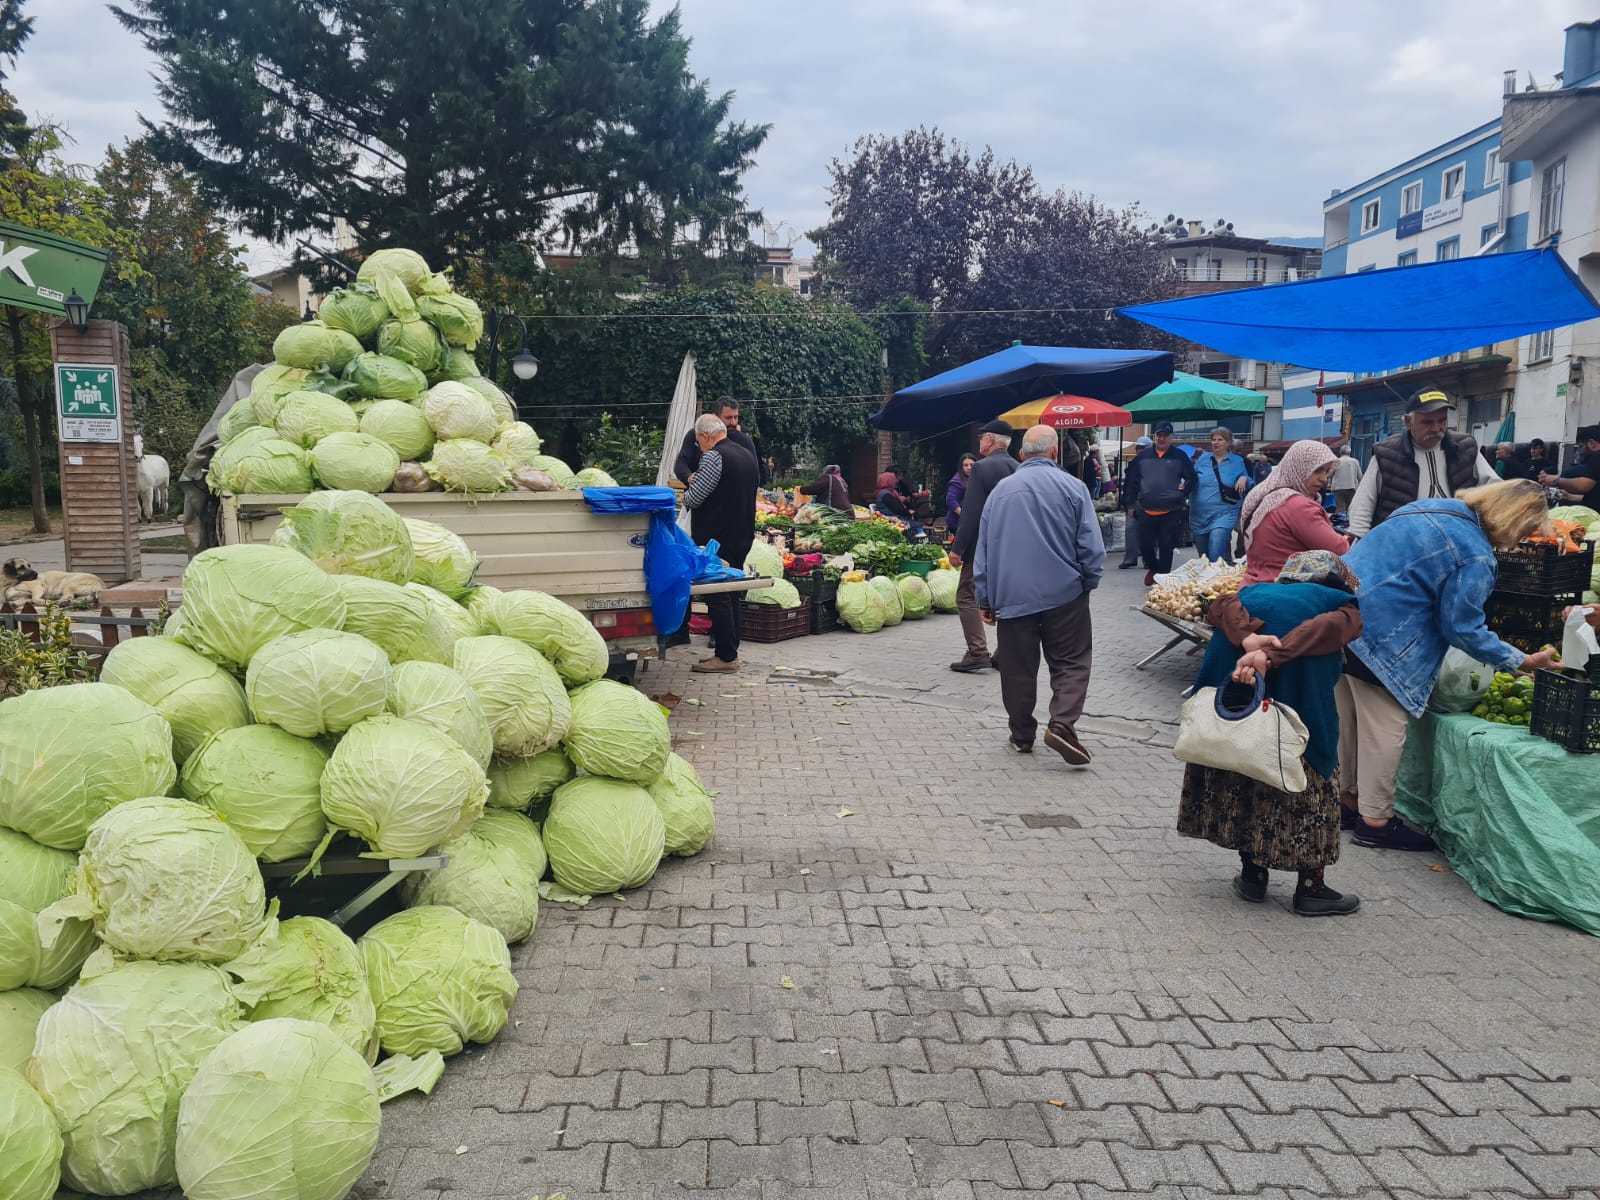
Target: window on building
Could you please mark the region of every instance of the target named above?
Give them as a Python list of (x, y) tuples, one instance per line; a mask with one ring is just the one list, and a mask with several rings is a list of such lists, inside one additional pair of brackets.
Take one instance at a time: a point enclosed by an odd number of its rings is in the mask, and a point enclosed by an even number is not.
[(1418, 262), (1418, 254), (1416, 250), (1410, 250), (1400, 254), (1397, 259), (1397, 265), (1402, 267), (1414, 265)]
[(1219, 381), (1228, 381), (1234, 373), (1234, 362), (1224, 359), (1200, 362), (1195, 373), (1202, 378)]
[(1363, 234), (1374, 232), (1378, 229), (1381, 217), (1381, 198), (1367, 202), (1363, 205), (1361, 211), (1361, 230)]
[(1356, 273), (1364, 273), (1372, 271), (1376, 269), (1376, 263), (1371, 263), (1359, 267)]
[(1554, 350), (1554, 330), (1533, 335), (1529, 340), (1529, 347), (1527, 361), (1533, 363), (1548, 361), (1553, 358)]
[(1485, 246), (1495, 239), (1499, 232), (1499, 227), (1496, 223), (1491, 225), (1485, 226), (1481, 229), (1479, 246)]
[(1174, 258), (1173, 263), (1180, 273), (1187, 277), (1188, 275), (1189, 262), (1187, 258)]
[(1448, 201), (1463, 196), (1466, 170), (1465, 164), (1458, 164), (1445, 170), (1442, 177), (1441, 200)]
[(1487, 152), (1484, 180), (1484, 186), (1489, 187), (1499, 183), (1501, 177), (1500, 162), (1497, 149), (1492, 149)]
[(802, 295), (810, 295), (812, 288), (812, 281), (810, 277), (803, 277), (799, 283), (799, 293)]
[(1221, 260), (1207, 257), (1197, 261), (1196, 272), (1199, 279), (1211, 281), (1221, 281)]
[(1490, 424), (1501, 420), (1503, 399), (1499, 394), (1491, 396), (1468, 397), (1468, 427)]
[(1248, 257), (1246, 261), (1246, 278), (1251, 281), (1264, 281), (1266, 276), (1266, 257)]
[(1404, 186), (1401, 195), (1401, 216), (1408, 215), (1422, 210), (1423, 185), (1420, 180)]
[(1451, 261), (1460, 258), (1460, 240), (1458, 236), (1439, 241), (1436, 247), (1436, 261)]
[(1541, 183), (1539, 221), (1539, 240), (1543, 241), (1561, 232), (1565, 168), (1565, 159), (1562, 158), (1543, 171)]

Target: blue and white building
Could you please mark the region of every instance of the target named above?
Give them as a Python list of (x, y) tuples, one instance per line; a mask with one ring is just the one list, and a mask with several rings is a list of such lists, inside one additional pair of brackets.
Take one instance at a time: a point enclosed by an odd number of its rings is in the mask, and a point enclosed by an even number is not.
[[(1324, 202), (1323, 276), (1395, 268), (1480, 254), (1553, 246), (1593, 292), (1600, 290), (1600, 21), (1575, 24), (1565, 31), (1564, 71), (1551, 88), (1516, 91), (1516, 72), (1505, 73), (1500, 116), (1333, 195)], [(1477, 348), (1371, 376), (1286, 369), (1283, 376), (1284, 437), (1347, 435), (1363, 461), (1374, 442), (1400, 431), (1404, 399), (1420, 386), (1438, 386), (1463, 398), (1455, 426), (1484, 442), (1496, 436), (1507, 413), (1515, 415), (1515, 437), (1570, 442), (1578, 425), (1600, 420), (1600, 321), (1541, 335)]]

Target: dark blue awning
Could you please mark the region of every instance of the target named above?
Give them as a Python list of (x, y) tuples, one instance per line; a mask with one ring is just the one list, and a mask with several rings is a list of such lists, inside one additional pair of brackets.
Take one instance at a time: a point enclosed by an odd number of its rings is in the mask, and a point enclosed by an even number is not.
[(986, 422), (1021, 404), (1062, 392), (1123, 405), (1173, 378), (1174, 354), (1161, 351), (1024, 346), (1020, 343), (897, 391), (884, 409), (868, 418), (880, 431), (943, 430), (972, 422)]
[(1225, 292), (1120, 308), (1117, 312), (1205, 347), (1239, 357), (1327, 370), (1379, 371), (1599, 318), (1600, 305), (1555, 250), (1533, 250), (1410, 266)]

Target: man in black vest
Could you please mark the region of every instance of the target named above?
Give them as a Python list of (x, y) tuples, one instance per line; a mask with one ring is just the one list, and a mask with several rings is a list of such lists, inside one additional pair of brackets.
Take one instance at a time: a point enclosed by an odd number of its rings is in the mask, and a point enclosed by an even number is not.
[(950, 665), (952, 671), (970, 673), (995, 665), (988, 650), (983, 618), (976, 601), (972, 560), (976, 550), (980, 524), (987, 498), (996, 485), (1017, 470), (1017, 463), (1008, 452), (1014, 430), (1007, 422), (996, 419), (980, 429), (979, 458), (969, 477), (963, 501), (961, 522), (949, 554), (950, 562), (960, 570), (957, 593), (958, 613), (966, 647), (963, 657)]
[(1363, 536), (1402, 506), (1423, 499), (1452, 497), (1461, 490), (1497, 481), (1498, 476), (1481, 454), (1473, 437), (1448, 431), (1449, 415), (1456, 405), (1444, 391), (1424, 388), (1408, 400), (1404, 415), (1405, 431), (1374, 446), (1371, 459), (1349, 510), (1349, 532), (1353, 537)]
[[(753, 440), (740, 426), (739, 401), (731, 396), (722, 396), (714, 402), (709, 411), (724, 423), (729, 441), (744, 446), (757, 461), (759, 473), (764, 474), (764, 464)], [(686, 485), (698, 467), (701, 453), (694, 427), (686, 433), (674, 463), (673, 475)]]
[[(741, 569), (754, 541), (756, 492), (759, 478), (756, 456), (730, 438), (725, 424), (713, 414), (703, 414), (692, 427), (700, 456), (692, 481), (683, 498), (684, 507), (691, 512), (691, 537), (700, 547), (716, 540), (722, 560)], [(693, 672), (705, 673), (738, 671), (740, 664), (738, 659), (742, 593), (719, 593), (707, 597), (714, 654), (692, 667)]]

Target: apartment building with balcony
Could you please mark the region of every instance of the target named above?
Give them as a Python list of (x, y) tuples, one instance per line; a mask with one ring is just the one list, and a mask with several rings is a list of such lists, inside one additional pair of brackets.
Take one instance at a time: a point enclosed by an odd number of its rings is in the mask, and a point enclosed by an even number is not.
[[(1159, 229), (1171, 262), (1181, 279), (1181, 295), (1190, 296), (1317, 278), (1322, 253), (1318, 238), (1269, 240), (1235, 234), (1232, 224), (1221, 220), (1208, 229), (1202, 222), (1171, 219)], [(1238, 417), (1223, 421), (1239, 435), (1256, 441), (1273, 441), (1282, 436), (1282, 364), (1235, 357), (1190, 344), (1179, 351), (1178, 369), (1263, 393), (1268, 396), (1266, 412), (1256, 418)], [(1216, 421), (1194, 422), (1177, 431), (1180, 435), (1203, 435)]]

